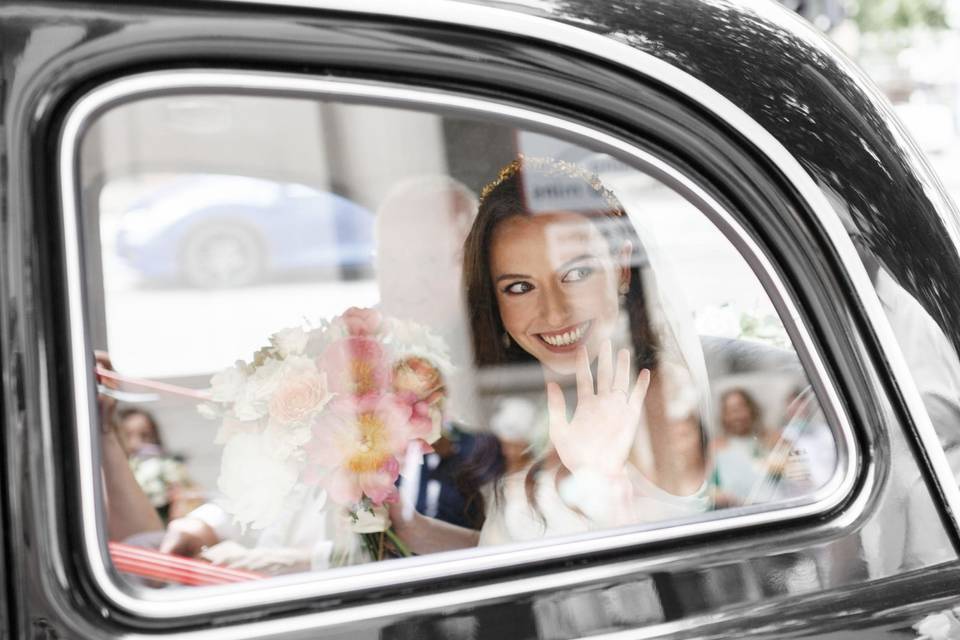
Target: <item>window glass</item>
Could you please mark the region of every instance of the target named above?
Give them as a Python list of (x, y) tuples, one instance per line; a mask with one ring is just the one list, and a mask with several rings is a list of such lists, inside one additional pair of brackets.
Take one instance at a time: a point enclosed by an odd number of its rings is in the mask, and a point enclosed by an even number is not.
[(130, 581), (153, 589), (162, 584), (211, 585), (434, 553), (649, 528), (812, 503), (834, 477), (843, 448), (822, 414), (794, 345), (769, 295), (737, 249), (696, 203), (646, 170), (579, 143), (478, 118), (305, 99), (204, 94), (142, 99), (113, 108), (98, 118), (82, 139), (80, 181), (89, 248), (90, 318), (100, 364), (105, 520), (114, 564)]

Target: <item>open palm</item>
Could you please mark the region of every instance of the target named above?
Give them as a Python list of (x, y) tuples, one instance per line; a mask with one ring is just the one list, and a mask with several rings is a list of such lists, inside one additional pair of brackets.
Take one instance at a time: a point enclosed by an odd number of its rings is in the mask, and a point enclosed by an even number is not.
[(616, 475), (622, 472), (633, 446), (650, 379), (650, 372), (646, 369), (640, 372), (632, 389), (630, 389), (630, 352), (626, 349), (620, 349), (614, 369), (611, 343), (607, 340), (599, 351), (597, 370), (597, 383), (595, 388), (586, 347), (581, 347), (577, 353), (577, 405), (571, 419), (567, 419), (566, 403), (560, 386), (554, 382), (548, 383), (549, 436), (564, 466), (572, 472), (587, 470), (608, 475)]

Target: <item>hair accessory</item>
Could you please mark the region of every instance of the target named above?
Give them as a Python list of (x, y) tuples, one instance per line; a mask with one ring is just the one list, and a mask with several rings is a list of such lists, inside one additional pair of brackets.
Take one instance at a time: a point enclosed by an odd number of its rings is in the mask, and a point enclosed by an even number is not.
[(481, 206), (489, 194), (501, 184), (523, 170), (528, 169), (551, 175), (582, 179), (585, 182), (606, 201), (610, 208), (620, 215), (625, 215), (622, 205), (613, 193), (605, 187), (596, 174), (579, 165), (569, 162), (548, 157), (526, 156), (520, 153), (517, 158), (501, 168), (497, 177), (482, 188), (479, 201)]

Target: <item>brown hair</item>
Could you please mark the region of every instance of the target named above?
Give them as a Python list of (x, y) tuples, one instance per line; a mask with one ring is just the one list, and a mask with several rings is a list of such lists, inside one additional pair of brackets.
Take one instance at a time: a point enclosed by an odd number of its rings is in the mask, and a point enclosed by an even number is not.
[[(655, 371), (659, 348), (648, 314), (641, 275), (637, 264), (644, 261), (645, 252), (636, 231), (618, 200), (599, 181), (584, 170), (568, 163), (543, 159), (532, 162), (520, 158), (504, 168), (496, 180), (484, 189), (476, 218), (465, 241), (463, 275), (475, 363), (478, 368), (505, 364), (536, 361), (533, 357), (512, 341), (506, 346), (503, 339), (505, 329), (501, 319), (490, 266), (490, 249), (495, 230), (499, 224), (513, 217), (534, 215), (547, 212), (531, 207), (525, 192), (525, 181), (547, 179), (557, 192), (585, 192), (596, 197), (578, 200), (592, 206), (570, 208), (573, 212), (583, 215), (595, 225), (606, 240), (612, 255), (617, 254), (628, 241), (634, 247), (628, 289), (624, 297), (624, 306), (628, 317), (636, 368)], [(528, 501), (536, 510), (535, 477), (547, 461), (541, 460), (532, 465), (525, 482)], [(499, 487), (495, 487), (494, 497), (500, 495)]]
[(745, 389), (738, 387), (727, 390), (720, 396), (721, 425), (726, 431), (726, 425), (722, 419), (728, 397), (739, 395), (748, 407), (752, 415), (751, 430), (754, 435), (761, 434), (763, 430), (761, 424), (761, 409), (751, 394)]
[(136, 416), (143, 416), (147, 421), (152, 433), (152, 439), (151, 444), (154, 444), (163, 450), (164, 446), (157, 422), (153, 415), (149, 411), (136, 407), (129, 407), (122, 410), (118, 413), (118, 421), (121, 425), (129, 418)]
[[(591, 189), (597, 188), (579, 176), (558, 175), (526, 165), (499, 181), (485, 192), (476, 217), (464, 245), (464, 265), (463, 276), (476, 367), (530, 361), (534, 358), (512, 342), (508, 348), (501, 339), (505, 331), (500, 315), (490, 267), (490, 248), (495, 228), (505, 220), (518, 216), (530, 216), (540, 212), (531, 209), (524, 194), (523, 178), (532, 174), (548, 175), (552, 182), (585, 184)], [(657, 361), (658, 345), (648, 317), (642, 280), (636, 263), (641, 261), (635, 259), (630, 267), (629, 288), (625, 295), (625, 309), (628, 315), (637, 368), (653, 368)], [(603, 208), (585, 210), (577, 208), (574, 212), (582, 215), (595, 224), (609, 245), (611, 254), (615, 254), (629, 241), (633, 247), (634, 255), (644, 256), (642, 245), (622, 206), (610, 194), (601, 201), (609, 205)]]

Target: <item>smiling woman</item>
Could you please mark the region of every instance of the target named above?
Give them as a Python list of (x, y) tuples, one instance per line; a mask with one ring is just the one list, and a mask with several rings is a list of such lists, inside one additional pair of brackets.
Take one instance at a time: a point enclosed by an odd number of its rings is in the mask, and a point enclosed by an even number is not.
[[(684, 516), (704, 511), (709, 503), (704, 478), (704, 452), (697, 446), (678, 451), (671, 435), (685, 422), (702, 433), (707, 387), (697, 388), (684, 359), (671, 357), (677, 350), (668, 348), (666, 362), (660, 363), (661, 344), (672, 339), (658, 336), (652, 327), (645, 288), (635, 256), (643, 255), (639, 237), (618, 200), (593, 174), (574, 164), (548, 158), (520, 158), (507, 165), (482, 193), (478, 214), (464, 247), (464, 275), (477, 367), (540, 363), (548, 402), (547, 436), (527, 467), (495, 482), (479, 544), (492, 544)], [(573, 416), (568, 420), (564, 388), (576, 398)]]

